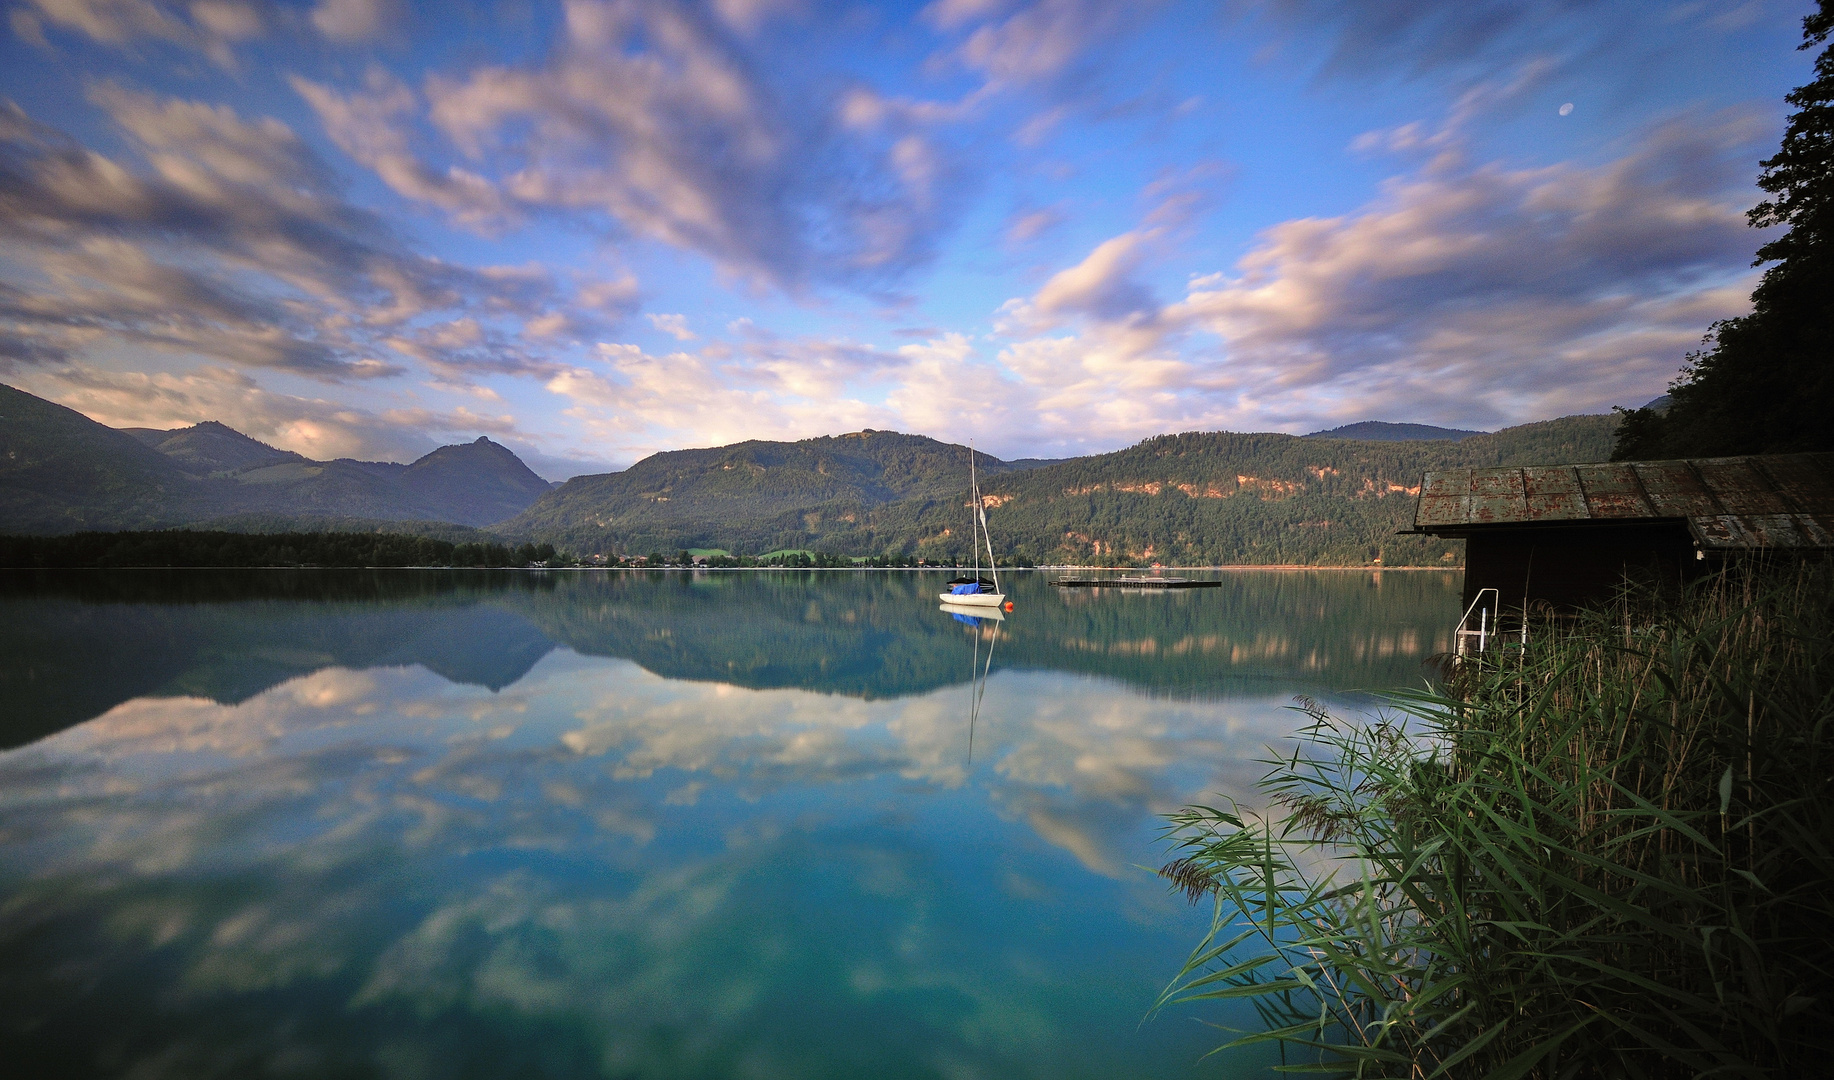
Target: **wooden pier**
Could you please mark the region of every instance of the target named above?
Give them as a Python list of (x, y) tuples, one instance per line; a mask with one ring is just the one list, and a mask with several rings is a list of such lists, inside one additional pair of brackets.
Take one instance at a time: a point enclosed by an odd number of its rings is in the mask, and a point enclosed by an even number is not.
[(1053, 580), (1048, 583), (1054, 587), (1074, 588), (1178, 589), (1220, 587), (1220, 580), (1200, 580), (1177, 577), (1145, 576), (1123, 576), (1108, 578), (1065, 578)]

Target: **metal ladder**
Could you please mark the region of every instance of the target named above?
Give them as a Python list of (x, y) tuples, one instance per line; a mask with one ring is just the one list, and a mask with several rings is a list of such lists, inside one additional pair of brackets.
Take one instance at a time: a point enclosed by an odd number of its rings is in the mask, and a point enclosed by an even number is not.
[[(1479, 590), (1455, 630), (1454, 655), (1464, 657), (1483, 653), (1496, 635), (1495, 624), (1496, 611), (1500, 604), (1500, 593), (1496, 588), (1486, 587)], [(1471, 626), (1474, 613), (1478, 616), (1476, 628)], [(1486, 594), (1490, 599), (1490, 605), (1485, 605)]]

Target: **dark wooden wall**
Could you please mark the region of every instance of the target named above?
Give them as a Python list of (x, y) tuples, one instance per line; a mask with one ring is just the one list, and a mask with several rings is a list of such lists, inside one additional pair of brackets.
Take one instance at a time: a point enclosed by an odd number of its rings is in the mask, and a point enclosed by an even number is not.
[(1464, 604), (1467, 609), (1482, 587), (1498, 588), (1503, 612), (1520, 612), (1525, 602), (1543, 601), (1568, 610), (1610, 598), (1628, 577), (1665, 583), (1680, 583), (1708, 569), (1708, 563), (1697, 559), (1695, 546), (1684, 521), (1608, 525), (1578, 525), (1559, 527), (1496, 526), (1471, 532), (1467, 540)]

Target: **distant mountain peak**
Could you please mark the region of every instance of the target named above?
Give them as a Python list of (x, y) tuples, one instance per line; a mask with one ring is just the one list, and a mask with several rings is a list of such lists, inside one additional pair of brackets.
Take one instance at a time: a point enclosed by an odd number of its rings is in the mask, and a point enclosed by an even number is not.
[(168, 430), (138, 428), (122, 429), (141, 443), (163, 454), (189, 473), (202, 476), (218, 473), (237, 473), (284, 463), (307, 461), (303, 456), (268, 445), (218, 421), (206, 420), (188, 427)]
[(1477, 430), (1453, 429), (1424, 424), (1365, 421), (1331, 429), (1309, 433), (1303, 438), (1335, 439), (1386, 442), (1425, 441), (1455, 441), (1489, 433)]
[(538, 476), (510, 449), (482, 435), (472, 442), (443, 446), (414, 461), (402, 472), (402, 484), (421, 498), (435, 501), (447, 508), (452, 519), (462, 524), (485, 525), (516, 516), (553, 486)]

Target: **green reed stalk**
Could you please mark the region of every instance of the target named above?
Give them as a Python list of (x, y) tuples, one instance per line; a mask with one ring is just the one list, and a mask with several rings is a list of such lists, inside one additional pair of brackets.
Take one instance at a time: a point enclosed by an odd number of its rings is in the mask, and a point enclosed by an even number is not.
[(1160, 871), (1195, 900), (1214, 900), (1214, 924), (1157, 1005), (1248, 999), (1262, 1022), (1221, 1048), (1278, 1043), (1286, 1070), (1369, 1078), (1802, 1077), (1834, 1066), (1834, 645), (1834, 568), (1822, 563), (1765, 575), (1747, 569), (1717, 576), (1675, 601), (1632, 593), (1577, 620), (1536, 617), (1527, 647), (1458, 665), (1439, 688), (1391, 695), (1389, 714), (1349, 721), (1303, 701), (1310, 723), (1261, 782), (1270, 813), (1196, 805), (1168, 817), (1176, 858)]

